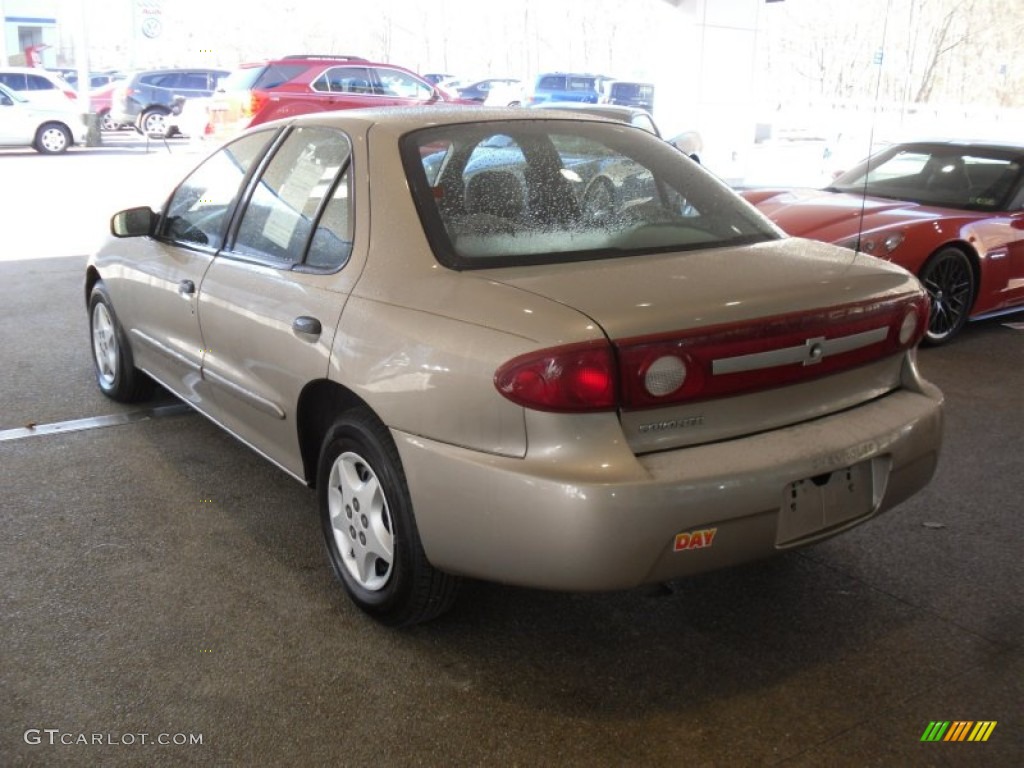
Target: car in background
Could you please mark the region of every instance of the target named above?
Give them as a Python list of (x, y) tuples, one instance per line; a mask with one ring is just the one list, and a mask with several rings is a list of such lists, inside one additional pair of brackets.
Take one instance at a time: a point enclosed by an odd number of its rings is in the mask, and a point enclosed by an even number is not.
[(598, 103), (600, 95), (600, 88), (603, 81), (610, 79), (605, 76), (579, 73), (552, 72), (538, 75), (525, 93), (524, 104), (530, 105), (546, 101), (565, 102), (579, 102)]
[(939, 141), (901, 143), (890, 146), (837, 177), (826, 189), (749, 189), (742, 194), (789, 234), (833, 243), (898, 264), (918, 276), (931, 297), (931, 312), (925, 342), (936, 345), (952, 340), (966, 322), (1024, 309), (1024, 145), (986, 142)]
[(617, 105), (637, 107), (652, 112), (654, 105), (654, 85), (650, 83), (620, 80), (605, 80), (600, 85), (599, 103)]
[(634, 107), (604, 104), (595, 104), (576, 102), (543, 102), (530, 107), (534, 109), (552, 109), (575, 114), (593, 116), (625, 123), (638, 127), (664, 139), (695, 161), (700, 162), (700, 154), (703, 150), (703, 139), (698, 131), (687, 131), (669, 138), (663, 136), (650, 113), (645, 109)]
[[(115, 70), (100, 72), (89, 72), (89, 89), (97, 89), (126, 78), (125, 73)], [(77, 89), (78, 81), (78, 72), (73, 70), (70, 74), (62, 75), (65, 81)]]
[(48, 104), (57, 108), (63, 108), (68, 102), (77, 103), (77, 95), (73, 87), (58, 75), (45, 69), (26, 67), (10, 67), (0, 66), (0, 84), (17, 93), (27, 100), (37, 103)]
[(113, 89), (109, 120), (115, 124), (130, 124), (146, 135), (166, 135), (167, 129), (166, 121), (179, 97), (187, 98), (209, 96), (213, 93), (219, 79), (228, 75), (228, 70), (205, 68), (174, 68), (142, 71), (131, 73)]
[(60, 154), (75, 144), (85, 144), (87, 127), (75, 103), (66, 99), (64, 104), (58, 102), (54, 104), (30, 101), (4, 85), (0, 85), (0, 147), (31, 147), (41, 154)]
[(424, 80), (433, 84), (436, 85), (445, 80), (453, 79), (455, 76), (448, 73), (427, 73), (422, 76)]
[(222, 80), (210, 108), (212, 133), (219, 137), (235, 135), (245, 129), (273, 120), (314, 112), (373, 107), (429, 105), (461, 101), (409, 70), (392, 64), (374, 63), (357, 56), (333, 55), (320, 56), (292, 55), (283, 58), (244, 65)]
[(521, 81), (514, 78), (487, 78), (489, 79), (478, 80), (466, 85), (461, 86), (456, 89), (459, 97), (465, 100), (484, 104), (492, 89), (497, 88), (521, 86)]
[(118, 87), (119, 81), (115, 80), (95, 88), (89, 90), (90, 112), (96, 115), (100, 129), (106, 131), (114, 131), (134, 127), (130, 124), (124, 123), (117, 123), (111, 115), (114, 91)]
[[(810, 545), (870, 520), (922, 489), (936, 469), (941, 439), (942, 394), (919, 376), (914, 354), (927, 320), (927, 294), (907, 271), (860, 253), (788, 237), (711, 174), (647, 132), (551, 112), (471, 107), (328, 111), (258, 126), (219, 148), (173, 189), (160, 211), (140, 206), (113, 215), (110, 240), (86, 264), (83, 295), (96, 383), (103, 394), (123, 402), (146, 397), (154, 380), (316, 492), (328, 560), (357, 607), (388, 625), (407, 625), (437, 616), (453, 604), (461, 576), (557, 590), (611, 590), (670, 580)], [(591, 209), (585, 190), (610, 167), (623, 182), (613, 203)]]
[(526, 102), (526, 84), (519, 80), (519, 82), (494, 85), (490, 90), (483, 103), (487, 106), (514, 107), (518, 107), (523, 106)]

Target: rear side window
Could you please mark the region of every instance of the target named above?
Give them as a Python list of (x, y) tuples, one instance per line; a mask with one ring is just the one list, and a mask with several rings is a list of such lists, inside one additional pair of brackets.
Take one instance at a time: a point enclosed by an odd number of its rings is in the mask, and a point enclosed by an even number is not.
[(210, 75), (204, 72), (190, 72), (188, 73), (183, 73), (180, 78), (178, 87), (185, 89), (206, 91), (210, 89)]
[(140, 82), (152, 86), (157, 87), (172, 88), (177, 86), (177, 77), (176, 73), (161, 73), (157, 74), (146, 75), (139, 78)]
[(595, 82), (593, 78), (585, 77), (570, 77), (568, 80), (568, 86), (567, 90), (572, 91), (592, 91), (595, 87)]
[[(316, 219), (332, 194), (336, 177), (347, 164), (351, 153), (348, 138), (338, 131), (315, 127), (301, 127), (292, 131), (277, 150), (256, 184), (241, 221), (233, 249), (236, 253), (262, 260), (267, 259), (286, 265), (301, 263)], [(322, 260), (329, 258), (329, 243), (323, 243), (317, 249), (318, 266), (323, 266)], [(347, 234), (347, 224), (343, 221), (337, 225)], [(346, 204), (348, 199), (346, 191), (343, 197)]]
[(257, 70), (258, 75), (252, 82), (251, 88), (268, 89), (277, 87), (298, 77), (308, 68), (304, 65), (292, 64), (272, 64)]
[(27, 89), (33, 91), (57, 90), (57, 86), (51, 81), (46, 78), (36, 75), (27, 75)]

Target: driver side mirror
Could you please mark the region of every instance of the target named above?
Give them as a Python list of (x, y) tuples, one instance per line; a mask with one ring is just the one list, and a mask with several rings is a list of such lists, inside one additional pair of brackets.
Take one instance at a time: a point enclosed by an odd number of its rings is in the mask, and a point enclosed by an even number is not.
[(113, 235), (120, 238), (148, 236), (153, 234), (158, 218), (157, 214), (149, 207), (137, 207), (118, 212), (111, 218), (110, 230)]

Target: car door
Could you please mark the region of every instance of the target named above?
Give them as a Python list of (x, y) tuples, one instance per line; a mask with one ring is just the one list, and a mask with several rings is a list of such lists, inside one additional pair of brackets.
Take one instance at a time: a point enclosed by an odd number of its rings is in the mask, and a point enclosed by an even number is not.
[(35, 124), (29, 117), (29, 109), (25, 103), (18, 100), (0, 89), (0, 145), (29, 145), (34, 138)]
[(302, 389), (312, 381), (326, 379), (332, 345), (342, 309), (358, 271), (346, 268), (352, 251), (351, 143), (344, 133), (327, 127), (293, 127), (250, 187), (247, 200), (234, 228), (230, 244), (213, 262), (203, 280), (199, 296), (199, 318), (206, 350), (202, 372), (215, 398), (212, 415), (236, 435), (294, 475), (303, 476), (296, 423), (297, 406)]
[[(123, 255), (105, 277), (111, 285), (122, 321), (126, 327), (136, 363), (177, 395), (202, 408), (206, 396), (200, 374), (204, 349), (198, 318), (198, 289), (223, 240), (233, 210), (251, 170), (274, 135), (274, 131), (263, 131), (243, 137), (219, 150), (195, 169), (173, 192), (160, 217), (153, 237), (130, 239), (132, 252)], [(119, 285), (130, 285), (130, 289), (121, 290)]]

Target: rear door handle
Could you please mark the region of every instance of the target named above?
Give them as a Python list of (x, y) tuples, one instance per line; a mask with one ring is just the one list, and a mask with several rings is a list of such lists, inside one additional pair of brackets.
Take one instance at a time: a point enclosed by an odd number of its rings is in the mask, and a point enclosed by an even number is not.
[(305, 316), (299, 316), (293, 322), (292, 326), (293, 332), (304, 335), (319, 336), (323, 330), (319, 320), (313, 317)]
[(195, 285), (193, 281), (189, 280), (183, 280), (179, 282), (178, 290), (180, 295), (185, 296), (191, 295), (195, 293)]

